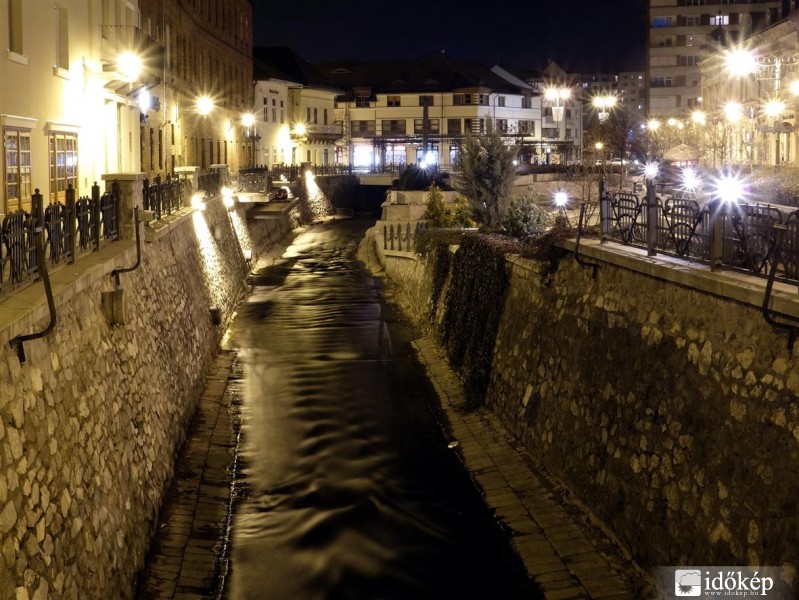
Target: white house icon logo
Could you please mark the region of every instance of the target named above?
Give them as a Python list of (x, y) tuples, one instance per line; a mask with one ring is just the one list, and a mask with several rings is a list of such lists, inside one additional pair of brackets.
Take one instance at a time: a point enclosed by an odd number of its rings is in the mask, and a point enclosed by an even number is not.
[(702, 595), (702, 583), (701, 572), (698, 570), (675, 570), (675, 594), (679, 597), (698, 597)]

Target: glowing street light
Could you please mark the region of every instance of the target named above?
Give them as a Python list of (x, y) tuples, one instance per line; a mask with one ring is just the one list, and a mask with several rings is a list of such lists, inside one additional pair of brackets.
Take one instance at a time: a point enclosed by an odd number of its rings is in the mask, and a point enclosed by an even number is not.
[(127, 51), (120, 54), (117, 58), (117, 68), (120, 74), (123, 76), (124, 80), (131, 83), (138, 80), (139, 77), (143, 68), (142, 61), (134, 52)]
[(202, 96), (197, 99), (196, 105), (197, 111), (201, 116), (206, 116), (212, 112), (214, 107), (214, 102), (210, 97), (206, 96)]
[(651, 131), (657, 131), (661, 125), (659, 120), (653, 119), (652, 119), (647, 122), (647, 129)]
[(244, 113), (241, 118), (241, 122), (242, 126), (249, 128), (255, 124), (255, 116), (251, 113)]
[(559, 208), (563, 209), (568, 202), (568, 194), (563, 191), (559, 191), (555, 193), (553, 198), (555, 205)]
[(722, 202), (729, 203), (736, 203), (743, 198), (745, 191), (743, 181), (735, 174), (725, 174), (716, 183), (716, 195)]
[(743, 106), (739, 102), (733, 101), (729, 101), (724, 104), (723, 109), (724, 115), (728, 122), (733, 124), (739, 121), (743, 114)]
[(658, 176), (659, 172), (659, 167), (657, 163), (651, 162), (644, 165), (644, 173), (645, 179), (650, 180), (654, 180)]
[(700, 110), (696, 110), (691, 114), (691, 118), (693, 122), (699, 125), (704, 126), (706, 123), (707, 118), (706, 113)]
[(546, 100), (555, 104), (552, 108), (553, 121), (559, 122), (563, 120), (564, 106), (561, 106), (561, 102), (567, 101), (571, 96), (571, 89), (564, 87), (547, 87), (544, 92), (544, 96)]
[(618, 100), (615, 95), (601, 95), (593, 97), (592, 102), (593, 106), (598, 110), (598, 116), (600, 123), (604, 123), (607, 119), (609, 115), (609, 111), (616, 106)]
[(305, 124), (301, 123), (297, 123), (294, 127), (294, 134), (298, 136), (303, 136), (306, 134), (307, 130)]
[(224, 206), (229, 210), (233, 208), (235, 204), (235, 200), (233, 192), (231, 188), (227, 186), (223, 186), (221, 190), (223, 201)]
[(758, 68), (758, 62), (753, 52), (741, 48), (737, 48), (727, 53), (725, 59), (725, 65), (727, 69), (733, 76), (740, 77), (752, 74), (756, 72)]
[(687, 167), (682, 170), (681, 174), (682, 184), (682, 189), (692, 192), (698, 189), (701, 184), (701, 180), (696, 171), (692, 167)]
[(779, 118), (785, 111), (785, 103), (775, 99), (773, 99), (766, 102), (764, 106), (764, 112), (768, 117), (775, 118)]

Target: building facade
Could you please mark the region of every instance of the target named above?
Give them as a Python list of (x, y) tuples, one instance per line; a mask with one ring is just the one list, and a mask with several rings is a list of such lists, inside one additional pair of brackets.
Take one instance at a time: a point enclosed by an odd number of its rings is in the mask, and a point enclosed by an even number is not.
[(260, 108), (255, 114), (255, 135), (253, 156), (255, 164), (269, 167), (307, 163), (319, 166), (330, 166), (336, 163), (336, 143), (342, 136), (342, 125), (335, 121), (335, 98), (342, 93), (322, 77), (312, 65), (286, 48), (258, 48), (254, 49), (255, 97), (255, 106)]
[(129, 48), (135, 41), (132, 34), (138, 23), (137, 3), (118, 1), (62, 1), (43, 10), (41, 4), (19, 0), (0, 0), (0, 46), (7, 49), (0, 58), (0, 123), (4, 146), (0, 195), (0, 215), (30, 207), (32, 194), (36, 188), (50, 201), (63, 201), (69, 185), (80, 195), (89, 195), (91, 187), (104, 172), (140, 171), (140, 139), (139, 112), (131, 86), (120, 73), (108, 67), (123, 48)]
[(245, 115), (253, 113), (252, 46), (252, 3), (246, 0), (139, 0), (141, 34), (155, 41), (157, 51), (147, 58), (143, 78), (151, 101), (142, 103), (140, 134), (142, 171), (150, 177), (170, 174), (178, 166), (197, 166), (204, 170), (215, 164), (225, 164), (235, 171), (245, 161), (249, 142), (247, 137), (248, 127), (243, 121)]
[(787, 17), (745, 39), (740, 47), (752, 61), (749, 67), (740, 72), (729, 63), (730, 49), (721, 47), (701, 61), (702, 91), (708, 130), (713, 132), (713, 157), (720, 163), (778, 166), (783, 164), (794, 166), (798, 163), (797, 152), (796, 116), (799, 108), (799, 16), (794, 9)]
[(649, 0), (649, 9), (647, 64), (647, 104), (648, 116), (658, 118), (685, 117), (702, 106), (699, 62), (702, 58), (702, 47), (722, 36), (731, 43), (749, 36), (753, 32), (768, 26), (782, 17), (784, 2), (772, 0), (727, 0), (723, 2), (713, 2), (709, 0)]
[(441, 53), (411, 62), (369, 63), (343, 63), (318, 65), (324, 76), (345, 92), (336, 100), (336, 121), (342, 124), (343, 135), (336, 148), (336, 161), (360, 169), (395, 170), (407, 164), (434, 164), (446, 169), (457, 168), (459, 149), (466, 135), (483, 133), (490, 119), (509, 144), (518, 146), (520, 162), (556, 164), (573, 161), (579, 134), (563, 122), (543, 119), (542, 98), (536, 89), (507, 71), (452, 59)]

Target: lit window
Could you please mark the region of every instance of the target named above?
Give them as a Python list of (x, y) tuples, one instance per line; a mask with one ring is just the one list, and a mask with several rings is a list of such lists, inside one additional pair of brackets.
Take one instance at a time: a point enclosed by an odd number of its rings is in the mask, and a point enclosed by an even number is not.
[(50, 149), (49, 153), (50, 183), (50, 201), (64, 201), (66, 197), (65, 193), (68, 186), (72, 185), (77, 195), (78, 185), (78, 139), (76, 134), (57, 132), (52, 132), (49, 141)]
[(401, 105), (400, 96), (396, 95), (391, 95), (393, 96), (387, 96), (387, 106), (390, 107), (400, 107)]
[[(11, 212), (23, 207), (23, 200), (29, 200), (31, 196), (31, 169), (30, 130), (20, 130), (6, 129), (3, 134), (4, 141), (5, 157), (4, 165), (5, 169), (5, 197), (7, 201), (5, 212)], [(0, 203), (0, 209), (4, 208)]]
[(721, 25), (729, 25), (729, 15), (716, 15), (710, 17), (710, 25), (720, 26)]

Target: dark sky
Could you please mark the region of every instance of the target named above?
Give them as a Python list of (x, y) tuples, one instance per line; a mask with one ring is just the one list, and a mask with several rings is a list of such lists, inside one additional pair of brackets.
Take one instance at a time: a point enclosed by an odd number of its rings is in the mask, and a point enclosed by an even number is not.
[(278, 2), (271, 0), (254, 0), (254, 46), (287, 46), (313, 62), (351, 58), (366, 60), (411, 59), (444, 49), (453, 57), (503, 65), (538, 69), (544, 66), (551, 57), (568, 71), (643, 69), (646, 32), (646, 0), (490, 0), (478, 3), (474, 0), (443, 0), (386, 2), (358, 0), (335, 2), (316, 0), (293, 0)]

